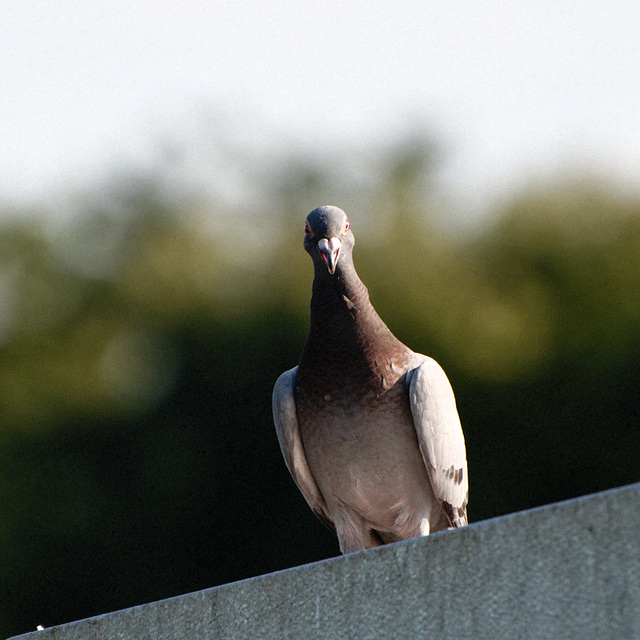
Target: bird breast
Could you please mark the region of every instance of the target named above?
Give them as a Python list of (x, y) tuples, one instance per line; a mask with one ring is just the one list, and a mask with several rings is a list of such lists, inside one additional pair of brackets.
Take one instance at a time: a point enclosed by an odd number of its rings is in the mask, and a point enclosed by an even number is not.
[(305, 401), (297, 408), (301, 435), (309, 466), (325, 498), (330, 501), (332, 495), (355, 508), (372, 504), (368, 496), (389, 492), (389, 501), (396, 500), (395, 493), (418, 481), (423, 485), (428, 482), (418, 445), (403, 375), (386, 391), (369, 391), (356, 400), (344, 391), (315, 398), (314, 402)]

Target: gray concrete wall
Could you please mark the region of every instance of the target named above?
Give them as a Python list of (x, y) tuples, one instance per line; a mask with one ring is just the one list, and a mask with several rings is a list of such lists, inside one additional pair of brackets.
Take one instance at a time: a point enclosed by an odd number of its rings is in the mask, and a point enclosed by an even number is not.
[(21, 640), (87, 640), (284, 639), (395, 639), (446, 638), (483, 640), (554, 638), (640, 640), (640, 484), (474, 524), (466, 528), (317, 563), (20, 636)]

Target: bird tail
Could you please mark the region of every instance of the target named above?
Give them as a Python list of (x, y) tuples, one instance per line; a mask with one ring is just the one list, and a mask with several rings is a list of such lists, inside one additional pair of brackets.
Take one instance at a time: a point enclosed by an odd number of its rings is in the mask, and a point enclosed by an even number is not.
[(467, 502), (466, 499), (461, 507), (454, 507), (447, 502), (443, 502), (443, 507), (448, 520), (452, 528), (456, 528), (468, 525)]

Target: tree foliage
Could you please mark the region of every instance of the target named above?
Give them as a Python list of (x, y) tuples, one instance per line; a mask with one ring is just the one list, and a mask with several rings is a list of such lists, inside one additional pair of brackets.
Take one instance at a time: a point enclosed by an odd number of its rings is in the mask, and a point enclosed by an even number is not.
[(330, 170), (301, 160), (272, 176), (267, 206), (239, 209), (214, 198), (184, 194), (171, 197), (157, 180), (112, 185), (106, 197), (87, 198), (81, 215), (52, 226), (37, 218), (4, 224), (0, 235), (0, 632), (8, 635), (84, 617), (335, 555), (337, 544), (312, 516), (284, 468), (271, 422), (270, 391), (278, 374), (296, 363), (306, 335), (312, 267), (301, 246), (305, 213), (319, 204), (333, 203), (348, 209), (357, 240), (354, 260), (378, 310), (392, 330), (411, 347), (438, 358), (452, 380), (467, 440), (471, 486), (470, 515), (477, 520), (639, 480), (637, 420), (640, 397), (640, 200), (614, 194), (606, 184), (570, 182), (520, 195), (476, 231), (457, 235), (433, 212), (430, 197), (431, 148), (410, 146), (392, 150), (375, 167), (376, 180), (341, 185), (343, 197), (337, 197)]

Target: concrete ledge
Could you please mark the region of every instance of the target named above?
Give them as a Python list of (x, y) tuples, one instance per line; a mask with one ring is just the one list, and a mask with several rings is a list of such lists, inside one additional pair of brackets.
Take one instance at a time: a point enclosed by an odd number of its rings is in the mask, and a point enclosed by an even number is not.
[(157, 640), (271, 638), (331, 639), (397, 639), (438, 638), (510, 640), (521, 638), (640, 639), (640, 483), (618, 489), (473, 524), (465, 528), (300, 567), (19, 636), (20, 640)]

